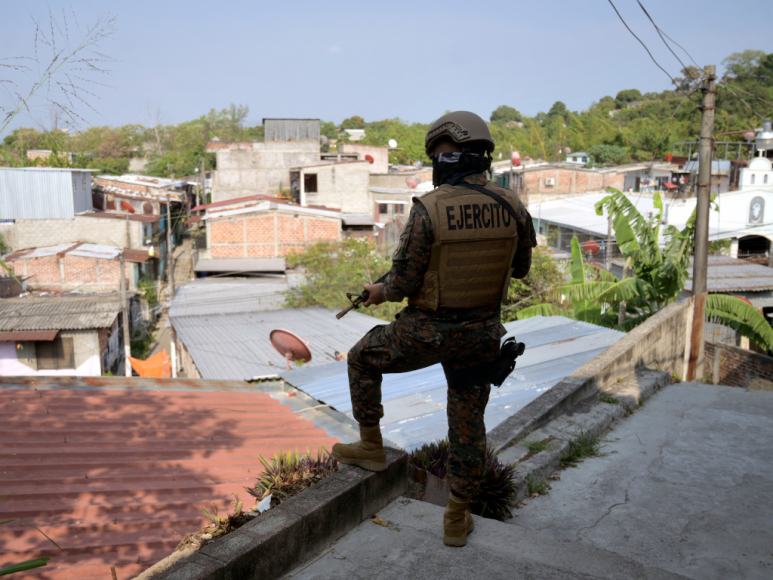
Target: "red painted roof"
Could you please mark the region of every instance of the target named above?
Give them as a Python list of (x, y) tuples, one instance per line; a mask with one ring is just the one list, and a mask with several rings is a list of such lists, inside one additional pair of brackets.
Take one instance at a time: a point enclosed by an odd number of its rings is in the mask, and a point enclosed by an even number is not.
[[(0, 566), (37, 557), (52, 557), (47, 567), (25, 573), (25, 579), (110, 579), (110, 566), (115, 566), (119, 580), (132, 578), (172, 552), (183, 536), (206, 524), (201, 508), (216, 503), (221, 514), (229, 509), (234, 491), (250, 506), (249, 496), (241, 487), (252, 484), (262, 470), (257, 455), (268, 457), (280, 450), (316, 450), (324, 444), (329, 451), (335, 440), (264, 393), (249, 392), (249, 384), (234, 381), (62, 378), (59, 389), (54, 379), (0, 379), (0, 450), (4, 472), (0, 478), (0, 495), (15, 493), (9, 498), (0, 499), (1, 519), (23, 519), (38, 526), (68, 552), (64, 556), (37, 531), (17, 521), (0, 527)], [(143, 390), (154, 383), (161, 391)]]

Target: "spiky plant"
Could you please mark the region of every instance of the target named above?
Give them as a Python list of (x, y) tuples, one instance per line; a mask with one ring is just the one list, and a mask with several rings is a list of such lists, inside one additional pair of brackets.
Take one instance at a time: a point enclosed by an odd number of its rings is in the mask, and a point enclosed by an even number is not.
[(330, 456), (324, 446), (316, 452), (316, 456), (309, 451), (303, 456), (297, 452), (286, 452), (282, 451), (274, 455), (270, 461), (259, 455), (259, 460), (264, 467), (264, 471), (257, 480), (254, 487), (245, 487), (246, 491), (261, 501), (270, 494), (281, 502), (302, 490), (338, 471), (338, 462)]
[[(514, 467), (500, 462), (490, 446), (485, 454), (480, 484), (471, 497), (470, 506), (471, 512), (480, 516), (501, 521), (511, 517), (510, 508), (514, 506), (517, 487), (514, 481)], [(444, 439), (421, 446), (411, 453), (409, 460), (411, 464), (424, 470), (441, 479), (446, 479), (450, 446), (448, 439)]]

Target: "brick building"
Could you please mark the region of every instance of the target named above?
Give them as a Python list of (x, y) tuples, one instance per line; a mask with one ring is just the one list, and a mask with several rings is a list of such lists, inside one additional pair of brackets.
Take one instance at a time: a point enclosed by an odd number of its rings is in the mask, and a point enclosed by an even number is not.
[(210, 211), (201, 219), (207, 222), (207, 245), (209, 258), (269, 258), (286, 256), (292, 250), (303, 252), (311, 244), (323, 241), (335, 241), (341, 238), (343, 216), (339, 212), (298, 206), (276, 200), (261, 199), (254, 203), (247, 202), (241, 207), (235, 209), (231, 206), (226, 206), (220, 211)]
[(114, 293), (120, 290), (120, 275), (119, 254), (124, 253), (127, 289), (133, 290), (138, 287), (140, 279), (146, 277), (155, 278), (155, 259), (150, 259), (147, 251), (139, 250), (124, 250), (109, 246), (80, 243), (27, 250), (16, 252), (6, 257), (5, 261), (17, 277), (23, 280), (31, 289), (55, 292), (72, 292)]
[[(519, 168), (514, 172), (515, 182), (515, 189), (519, 194), (524, 203), (528, 206), (546, 201), (581, 195), (592, 192), (605, 191), (607, 187), (613, 187), (622, 191), (625, 183), (625, 173), (608, 170), (587, 169), (566, 164), (551, 164)], [(507, 181), (510, 172), (503, 172), (502, 177)], [(510, 183), (504, 183), (504, 187), (508, 187)]]

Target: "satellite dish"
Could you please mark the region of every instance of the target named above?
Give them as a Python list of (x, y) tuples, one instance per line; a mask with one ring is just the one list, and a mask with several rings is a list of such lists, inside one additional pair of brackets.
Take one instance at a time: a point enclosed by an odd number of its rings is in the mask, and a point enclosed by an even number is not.
[(373, 164), (374, 162), (374, 158), (370, 155), (365, 155), (365, 160), (366, 160), (370, 163), (368, 164)]
[(753, 131), (749, 131), (744, 134), (745, 138), (746, 136), (747, 141), (751, 141), (755, 140), (755, 134)]
[(572, 152), (571, 148), (567, 147), (565, 148), (564, 149), (564, 153), (568, 155)]
[(312, 360), (312, 354), (308, 347), (309, 341), (304, 342), (299, 336), (292, 332), (284, 329), (276, 329), (270, 332), (270, 340), (275, 349), (286, 358), (288, 372), (290, 369), (290, 361), (302, 361), (307, 363)]
[(392, 139), (391, 138), (388, 142), (389, 147), (391, 148), (395, 148), (397, 147), (397, 143), (396, 140)]
[(408, 186), (412, 189), (417, 189), (415, 188), (419, 185), (416, 179), (412, 177), (408, 177), (405, 181)]

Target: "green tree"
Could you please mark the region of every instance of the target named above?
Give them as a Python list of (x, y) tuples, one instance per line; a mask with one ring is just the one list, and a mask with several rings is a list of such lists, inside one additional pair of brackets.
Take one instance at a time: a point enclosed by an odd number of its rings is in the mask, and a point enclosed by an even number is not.
[(503, 104), (493, 111), (490, 116), (490, 121), (494, 123), (522, 122), (522, 114), (514, 108)]
[(767, 61), (768, 55), (763, 51), (759, 50), (745, 50), (745, 51), (733, 53), (722, 61), (726, 69), (723, 79), (725, 80), (746, 76), (752, 76), (759, 73), (762, 63)]
[[(309, 247), (305, 253), (293, 253), (287, 257), (289, 267), (301, 267), (306, 273), (305, 282), (286, 293), (285, 303), (286, 307), (293, 308), (313, 306), (320, 306), (335, 310), (340, 310), (348, 305), (347, 292), (361, 292), (363, 284), (374, 281), (391, 269), (391, 259), (377, 248), (373, 241), (362, 239), (347, 238), (339, 242), (322, 242)], [(388, 302), (362, 311), (367, 314), (385, 320), (393, 320), (395, 314), (406, 305)]]
[(626, 161), (628, 156), (626, 148), (614, 145), (595, 145), (586, 149), (586, 151), (591, 159), (591, 165), (596, 164), (606, 165), (607, 164), (621, 164)]
[(644, 100), (641, 92), (637, 89), (630, 89), (626, 90), (623, 90), (618, 93), (615, 99), (616, 107), (618, 109), (623, 109), (627, 104), (631, 102)]
[(565, 104), (561, 101), (556, 101), (546, 115), (548, 118), (557, 116), (562, 118), (566, 116), (568, 110)]
[(354, 116), (344, 120), (341, 125), (341, 129), (366, 129), (366, 124), (363, 118), (359, 116)]
[[(641, 215), (629, 198), (619, 191), (609, 188), (610, 194), (596, 204), (597, 214), (604, 215), (604, 209), (612, 221), (617, 244), (628, 265), (633, 269), (633, 276), (619, 280), (604, 269), (584, 263), (579, 243), (576, 237), (572, 239), (572, 281), (561, 289), (571, 299), (573, 310), (568, 315), (573, 318), (628, 332), (677, 299), (687, 282), (690, 251), (694, 247), (695, 225), (695, 210), (682, 231), (671, 225), (662, 228), (663, 204), (659, 194), (654, 195), (654, 206), (658, 213), (648, 219)], [(707, 315), (734, 329), (767, 350), (773, 350), (773, 331), (760, 312), (742, 300), (731, 296), (712, 294), (707, 299)], [(543, 303), (521, 310), (518, 314), (519, 319), (539, 315), (568, 314), (552, 304)], [(660, 248), (661, 230), (665, 241), (664, 247)]]

